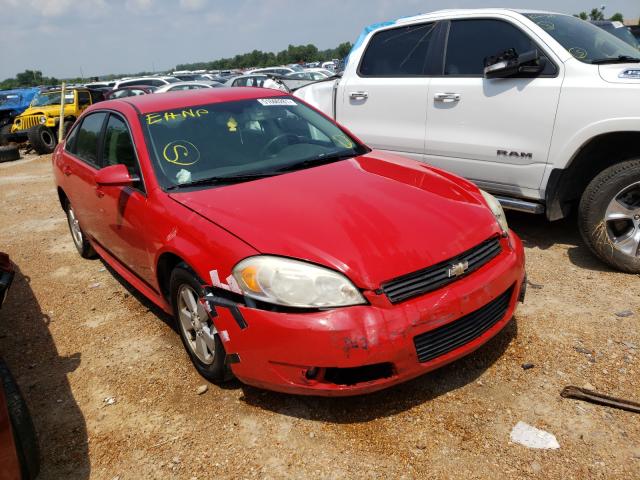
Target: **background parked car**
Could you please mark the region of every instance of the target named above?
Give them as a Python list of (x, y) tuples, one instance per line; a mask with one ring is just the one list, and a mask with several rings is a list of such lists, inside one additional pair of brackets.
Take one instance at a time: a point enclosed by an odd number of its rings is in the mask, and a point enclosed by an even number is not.
[(140, 77), (120, 80), (116, 82), (113, 88), (115, 89), (120, 88), (124, 86), (137, 86), (142, 85), (160, 87), (171, 83), (175, 83), (181, 81), (175, 77), (169, 76), (163, 76), (161, 77)]
[[(28, 141), (38, 154), (52, 153), (57, 144), (60, 115), (61, 89), (39, 92), (33, 99), (29, 108), (15, 119), (10, 134), (6, 137), (10, 141), (21, 142)], [(93, 104), (103, 100), (103, 92), (86, 88), (72, 88), (65, 90), (64, 121), (64, 131), (68, 131), (75, 121), (86, 108)]]
[(28, 108), (32, 100), (39, 91), (39, 88), (24, 88), (22, 89), (17, 89), (0, 91), (0, 146), (8, 144), (8, 139), (14, 119)]
[(262, 87), (264, 83), (268, 78), (268, 76), (263, 74), (249, 74), (245, 75), (240, 75), (233, 77), (231, 77), (226, 81), (225, 86), (232, 87)]
[(634, 35), (629, 27), (625, 26), (622, 22), (616, 21), (590, 21), (595, 25), (601, 28), (617, 37), (632, 46), (636, 48), (640, 48), (640, 45), (637, 38)]
[(259, 74), (257, 73), (266, 74), (271, 74), (284, 76), (291, 73), (295, 73), (296, 71), (295, 69), (288, 67), (270, 67), (268, 68), (259, 68), (250, 70), (244, 73), (249, 74)]
[(157, 88), (154, 93), (162, 93), (178, 91), (187, 90), (194, 90), (212, 88), (219, 88), (223, 86), (223, 85), (217, 82), (209, 81), (200, 81), (196, 82), (194, 81), (192, 82), (180, 82), (174, 83)]
[(138, 85), (136, 86), (127, 86), (116, 89), (110, 91), (105, 94), (105, 100), (108, 100), (128, 97), (154, 93), (158, 88), (153, 86)]

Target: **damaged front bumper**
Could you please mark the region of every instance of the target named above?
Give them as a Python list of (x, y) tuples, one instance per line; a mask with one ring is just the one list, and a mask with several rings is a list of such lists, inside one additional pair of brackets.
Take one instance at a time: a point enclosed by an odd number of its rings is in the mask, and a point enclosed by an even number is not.
[(236, 304), (216, 305), (214, 321), (236, 377), (244, 383), (266, 389), (297, 394), (328, 396), (354, 395), (372, 392), (406, 381), (438, 368), (474, 351), (502, 330), (511, 320), (518, 300), (522, 300), (525, 276), (523, 248), (519, 239), (512, 234), (502, 239), (503, 251), (482, 268), (446, 287), (394, 305), (384, 296), (371, 291), (365, 292), (369, 305), (303, 313), (287, 313), (267, 311)]

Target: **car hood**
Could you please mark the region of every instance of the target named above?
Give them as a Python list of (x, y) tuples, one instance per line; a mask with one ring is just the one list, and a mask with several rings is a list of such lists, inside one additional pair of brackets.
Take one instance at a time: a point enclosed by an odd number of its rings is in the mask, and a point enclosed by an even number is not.
[(358, 287), (375, 289), (384, 281), (421, 269), (452, 257), (499, 233), (499, 228), (493, 215), (480, 198), (475, 188), (462, 179), (441, 175), (424, 164), (384, 154), (375, 153), (356, 158), (236, 185), (170, 194), (171, 198), (236, 235), (262, 253), (298, 258), (324, 265), (345, 273)]

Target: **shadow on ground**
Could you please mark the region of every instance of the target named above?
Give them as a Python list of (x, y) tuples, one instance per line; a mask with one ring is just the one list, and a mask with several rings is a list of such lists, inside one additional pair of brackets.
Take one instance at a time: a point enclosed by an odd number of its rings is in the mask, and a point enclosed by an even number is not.
[(477, 351), (453, 363), (411, 381), (376, 393), (354, 397), (336, 397), (332, 398), (299, 396), (276, 393), (242, 385), (243, 395), (241, 400), (250, 405), (293, 417), (342, 424), (365, 422), (394, 415), (431, 400), (476, 381), (487, 369), (501, 357), (512, 340), (517, 337), (517, 321), (514, 319), (497, 335)]
[(614, 271), (596, 257), (584, 243), (578, 230), (577, 219), (575, 215), (556, 222), (549, 222), (544, 215), (535, 215), (512, 211), (507, 211), (507, 217), (510, 227), (522, 240), (525, 247), (545, 250), (557, 244), (569, 245), (568, 256), (571, 263), (580, 268), (597, 271), (610, 272)]
[(41, 458), (40, 478), (87, 479), (90, 475), (90, 463), (88, 455), (88, 437), (84, 418), (73, 395), (66, 375), (79, 367), (81, 359), (79, 352), (65, 358), (59, 355), (49, 329), (51, 318), (42, 311), (26, 277), (16, 268), (16, 274), (6, 302), (0, 311), (0, 354), (9, 366), (27, 402), (39, 439)]

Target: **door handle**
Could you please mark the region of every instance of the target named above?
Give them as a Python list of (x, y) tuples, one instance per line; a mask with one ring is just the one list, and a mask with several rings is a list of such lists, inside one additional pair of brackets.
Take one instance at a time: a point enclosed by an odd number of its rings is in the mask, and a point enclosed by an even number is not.
[(358, 91), (356, 92), (350, 92), (349, 96), (351, 99), (358, 100), (363, 100), (368, 98), (368, 92), (364, 91)]
[(62, 171), (65, 176), (70, 176), (72, 173), (71, 169), (67, 166), (68, 167), (64, 167)]
[(436, 93), (434, 96), (435, 101), (446, 103), (449, 103), (456, 102), (460, 101), (461, 96), (457, 93)]

